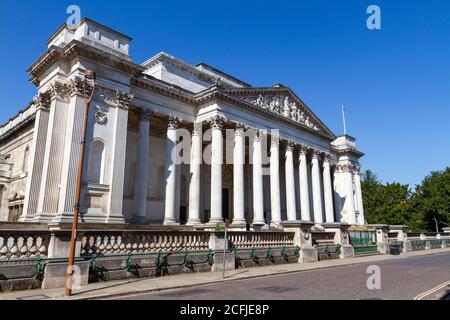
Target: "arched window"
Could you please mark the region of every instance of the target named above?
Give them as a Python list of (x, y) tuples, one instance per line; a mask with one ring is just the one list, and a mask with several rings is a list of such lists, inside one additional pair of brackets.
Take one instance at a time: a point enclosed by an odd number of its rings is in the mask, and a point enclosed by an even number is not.
[(105, 148), (102, 140), (94, 139), (91, 143), (88, 162), (88, 182), (92, 183), (96, 183), (100, 184), (103, 183), (104, 159)]

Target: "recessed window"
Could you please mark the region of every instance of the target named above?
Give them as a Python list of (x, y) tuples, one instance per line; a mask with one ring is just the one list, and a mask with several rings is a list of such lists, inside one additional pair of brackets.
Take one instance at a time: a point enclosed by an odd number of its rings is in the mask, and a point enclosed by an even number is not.
[(88, 182), (100, 184), (103, 183), (104, 160), (105, 148), (103, 141), (96, 139), (94, 139), (91, 143), (88, 162)]

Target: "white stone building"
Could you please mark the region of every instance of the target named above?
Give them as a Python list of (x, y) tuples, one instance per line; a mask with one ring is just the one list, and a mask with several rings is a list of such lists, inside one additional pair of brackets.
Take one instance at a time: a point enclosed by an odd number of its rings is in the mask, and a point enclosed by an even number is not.
[[(90, 69), (97, 73), (96, 87), (88, 118), (88, 132), (82, 188), (82, 221), (100, 223), (194, 224), (222, 222), (226, 216), (236, 225), (260, 226), (264, 224), (276, 224), (282, 221), (346, 222), (355, 225), (364, 225), (359, 168), (359, 159), (363, 154), (356, 149), (354, 137), (346, 136), (336, 137), (291, 89), (281, 85), (257, 88), (203, 63), (191, 65), (161, 52), (141, 65), (133, 62), (129, 54), (131, 38), (85, 18), (73, 30), (63, 24), (48, 41), (48, 49), (29, 67), (30, 81), (37, 86), (37, 95), (29, 105), (0, 128), (0, 221), (71, 222), (83, 123), (84, 101), (84, 71)], [(191, 147), (181, 155), (189, 160), (178, 164), (171, 153), (182, 134), (183, 143)]]

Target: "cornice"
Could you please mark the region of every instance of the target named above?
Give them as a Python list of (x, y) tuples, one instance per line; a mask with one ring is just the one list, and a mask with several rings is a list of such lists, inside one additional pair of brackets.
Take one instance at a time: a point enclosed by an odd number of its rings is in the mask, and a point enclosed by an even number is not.
[(351, 154), (359, 158), (365, 155), (364, 153), (358, 150), (352, 148), (338, 149), (339, 148), (332, 147), (333, 152), (339, 155), (350, 154)]
[(30, 82), (36, 85), (40, 85), (38, 79), (48, 67), (60, 60), (67, 61), (75, 57), (80, 57), (115, 68), (126, 73), (133, 75), (140, 75), (145, 69), (144, 67), (122, 58), (117, 57), (109, 53), (93, 47), (88, 44), (83, 43), (77, 40), (73, 40), (63, 48), (52, 46), (35, 62), (29, 67), (27, 71), (30, 75)]

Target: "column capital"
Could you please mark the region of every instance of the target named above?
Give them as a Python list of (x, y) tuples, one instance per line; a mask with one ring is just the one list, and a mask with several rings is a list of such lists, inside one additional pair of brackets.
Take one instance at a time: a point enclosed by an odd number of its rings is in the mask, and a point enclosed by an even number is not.
[(299, 146), (300, 154), (300, 155), (304, 155), (306, 156), (311, 150), (311, 148), (305, 145), (301, 145)]
[(242, 134), (243, 132), (244, 131), (248, 129), (249, 128), (246, 124), (240, 123), (236, 123), (235, 126), (235, 131), (238, 132), (240, 133), (238, 134)]
[(353, 168), (353, 165), (351, 164), (340, 164), (336, 165), (336, 172), (341, 172), (339, 173), (346, 172), (352, 172)]
[(46, 110), (50, 108), (50, 95), (47, 93), (38, 93), (33, 99), (33, 103), (36, 107), (38, 109), (46, 109)]
[(71, 95), (71, 91), (70, 86), (68, 83), (64, 83), (59, 81), (56, 81), (52, 83), (51, 84), (48, 91), (51, 100), (58, 98), (64, 99), (68, 99)]
[(280, 136), (276, 135), (271, 135), (271, 146), (277, 146), (278, 148), (280, 141)]
[(208, 122), (211, 128), (214, 129), (220, 129), (220, 130), (224, 127), (225, 121), (226, 120), (223, 116), (217, 115), (213, 117), (209, 119), (208, 118)]
[(200, 136), (202, 133), (202, 122), (195, 122), (191, 131), (192, 136)]
[(154, 113), (154, 111), (150, 109), (140, 109), (137, 113), (138, 116), (140, 121), (149, 121), (153, 115)]
[(79, 76), (75, 76), (75, 77), (69, 80), (68, 87), (68, 94), (72, 97), (76, 95), (79, 95), (83, 97), (86, 95), (90, 95), (90, 94), (94, 87), (93, 88), (93, 83), (90, 81), (84, 81), (84, 79), (83, 78)]
[(170, 129), (175, 130), (179, 128), (183, 120), (181, 118), (174, 116), (170, 115), (168, 121), (168, 129)]
[(331, 158), (331, 154), (326, 152), (324, 153), (323, 154), (324, 165), (326, 164), (330, 165)]
[(286, 152), (289, 151), (289, 152), (293, 152), (296, 145), (294, 141), (288, 140), (286, 144)]
[(265, 130), (259, 129), (254, 129), (255, 131), (254, 138), (253, 136), (254, 140), (255, 140), (259, 142), (267, 135), (267, 132)]
[(321, 160), (322, 156), (322, 152), (320, 150), (314, 149), (313, 150), (312, 158), (315, 159)]
[(98, 90), (96, 90), (96, 94), (100, 100), (109, 105), (114, 107), (118, 107), (122, 108), (127, 109), (133, 100), (135, 96), (126, 92), (122, 92), (117, 89), (113, 89), (100, 86), (98, 86)]

